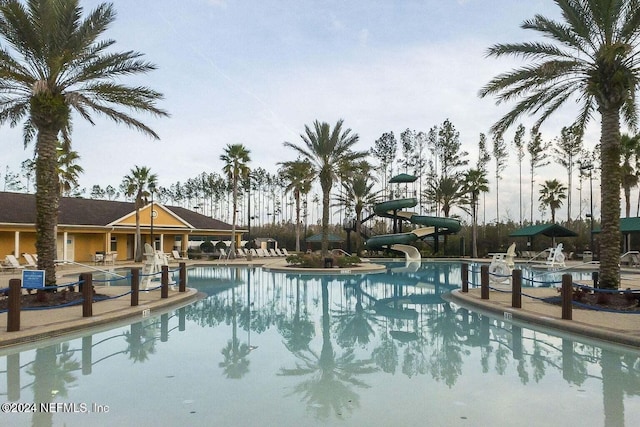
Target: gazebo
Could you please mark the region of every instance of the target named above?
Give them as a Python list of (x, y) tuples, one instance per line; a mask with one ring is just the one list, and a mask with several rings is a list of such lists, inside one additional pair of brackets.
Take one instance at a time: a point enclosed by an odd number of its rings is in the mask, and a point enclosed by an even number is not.
[(545, 224), (533, 225), (516, 230), (508, 235), (511, 237), (527, 237), (527, 247), (532, 247), (533, 238), (538, 235), (543, 235), (552, 238), (552, 246), (555, 246), (555, 238), (560, 237), (576, 237), (577, 233), (564, 227), (554, 223), (547, 223)]
[[(308, 244), (315, 243), (321, 243), (322, 239), (323, 233), (319, 233), (306, 238), (305, 240)], [(344, 242), (345, 239), (335, 234), (329, 233), (328, 236), (328, 242), (331, 243), (340, 243)]]

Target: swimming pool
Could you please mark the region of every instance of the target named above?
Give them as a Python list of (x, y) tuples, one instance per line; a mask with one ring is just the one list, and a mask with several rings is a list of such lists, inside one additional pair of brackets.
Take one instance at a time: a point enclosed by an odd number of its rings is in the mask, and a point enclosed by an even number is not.
[(606, 346), (576, 337), (549, 334), (464, 309), (441, 298), (460, 284), (460, 264), (422, 263), (415, 272), (399, 271), (403, 264), (389, 264), (387, 272), (381, 274), (321, 276), (278, 273), (257, 268), (199, 267), (188, 269), (188, 286), (197, 288), (208, 296), (190, 305), (131, 324), (70, 339), (54, 341), (0, 355), (0, 390), (6, 402), (51, 402), (58, 413), (0, 413), (1, 425), (134, 425), (147, 426), (168, 425), (281, 426), (318, 425), (380, 426), (395, 425), (638, 425), (640, 421), (640, 352), (613, 346)]

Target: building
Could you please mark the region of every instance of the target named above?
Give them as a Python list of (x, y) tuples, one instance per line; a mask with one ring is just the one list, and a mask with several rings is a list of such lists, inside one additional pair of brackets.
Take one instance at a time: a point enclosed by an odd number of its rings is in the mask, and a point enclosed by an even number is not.
[[(134, 241), (136, 229), (135, 203), (127, 202), (62, 197), (60, 201), (57, 235), (57, 259), (83, 263), (93, 260), (96, 253), (117, 254), (117, 259), (134, 259)], [(142, 243), (151, 243), (153, 235), (155, 249), (168, 253), (175, 249), (184, 255), (188, 249), (190, 240), (229, 240), (231, 236), (231, 225), (184, 208), (151, 203), (140, 209), (140, 223)], [(4, 259), (5, 254), (35, 253), (36, 234), (35, 230), (36, 208), (34, 194), (0, 192), (0, 258)], [(236, 228), (236, 245), (239, 246), (242, 236), (247, 230)]]

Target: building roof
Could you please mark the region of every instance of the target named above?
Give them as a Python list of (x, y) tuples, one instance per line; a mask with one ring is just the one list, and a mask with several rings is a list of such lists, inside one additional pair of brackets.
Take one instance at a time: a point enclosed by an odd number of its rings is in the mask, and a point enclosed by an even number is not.
[(405, 173), (401, 173), (401, 174), (395, 176), (390, 179), (389, 183), (411, 183), (415, 182), (418, 178), (417, 176), (410, 175)]
[(557, 224), (547, 223), (545, 224), (533, 225), (516, 230), (508, 235), (511, 237), (532, 237), (541, 234), (550, 237), (576, 237), (578, 234), (572, 231)]
[[(319, 233), (314, 235), (313, 235), (305, 239), (306, 242), (321, 242), (322, 240), (323, 233)], [(345, 239), (337, 235), (330, 233), (328, 235), (328, 241), (331, 242), (343, 242)]]
[[(640, 232), (640, 217), (627, 217), (625, 218), (620, 218), (620, 233), (636, 233)], [(592, 232), (600, 233), (602, 228), (598, 227)]]
[[(128, 202), (62, 197), (60, 203), (58, 225), (105, 227), (111, 225), (135, 211), (135, 206), (134, 202)], [(36, 218), (35, 194), (0, 192), (0, 224), (34, 225)], [(209, 230), (231, 230), (231, 225), (181, 207), (158, 205), (183, 221), (186, 229)]]

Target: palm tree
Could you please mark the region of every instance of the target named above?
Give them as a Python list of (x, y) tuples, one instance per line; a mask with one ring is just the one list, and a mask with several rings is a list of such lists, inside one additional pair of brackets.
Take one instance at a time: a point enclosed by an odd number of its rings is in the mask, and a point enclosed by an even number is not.
[(353, 162), (364, 157), (368, 153), (352, 151), (352, 147), (357, 143), (359, 138), (357, 134), (351, 134), (351, 129), (342, 130), (343, 121), (341, 118), (332, 129), (328, 123), (315, 121), (312, 129), (305, 124), (305, 133), (300, 136), (304, 144), (300, 146), (290, 142), (284, 142), (284, 146), (292, 148), (314, 165), (314, 172), (319, 178), (323, 195), (322, 234), (321, 250), (324, 256), (328, 253), (328, 232), (330, 197), (330, 193), (340, 165), (344, 162)]
[(621, 153), (622, 165), (621, 163), (622, 186), (625, 198), (625, 216), (630, 217), (630, 208), (631, 188), (637, 186), (639, 181), (638, 172), (632, 164), (632, 160), (635, 155), (636, 159), (640, 153), (640, 134), (632, 137), (626, 133), (621, 136)]
[(77, 162), (80, 158), (77, 152), (71, 149), (70, 144), (61, 141), (57, 147), (58, 159), (58, 174), (60, 182), (60, 189), (61, 195), (69, 195), (71, 191), (78, 187), (78, 176), (85, 171)]
[(60, 193), (57, 175), (57, 145), (60, 134), (68, 141), (71, 128), (71, 113), (73, 109), (83, 118), (93, 124), (93, 113), (103, 115), (117, 122), (139, 130), (157, 139), (158, 135), (146, 125), (116, 107), (127, 107), (137, 111), (146, 111), (158, 116), (167, 116), (166, 112), (156, 107), (156, 102), (162, 98), (161, 94), (148, 88), (139, 86), (131, 87), (116, 82), (120, 76), (145, 73), (155, 69), (154, 65), (140, 59), (143, 54), (133, 51), (119, 53), (112, 50), (115, 41), (102, 38), (103, 33), (115, 21), (115, 12), (110, 4), (101, 4), (83, 20), (79, 0), (30, 0), (26, 6), (20, 0), (5, 0), (0, 3), (0, 37), (6, 42), (0, 50), (0, 123), (8, 122), (12, 127), (24, 122), (25, 144), (35, 138), (36, 166), (36, 249), (38, 253), (38, 268), (45, 270), (45, 285), (55, 285), (56, 231)]
[(562, 206), (563, 200), (567, 198), (566, 192), (568, 188), (556, 179), (551, 180), (546, 180), (541, 187), (539, 199), (538, 199), (541, 204), (549, 208), (551, 212), (551, 222), (555, 224), (555, 216), (556, 210)]
[[(134, 258), (136, 262), (141, 262), (143, 256), (141, 235), (140, 226), (140, 209), (146, 205), (149, 197), (157, 185), (157, 175), (152, 173), (148, 167), (144, 167), (135, 166), (135, 168), (130, 170), (130, 174), (124, 177), (122, 187), (127, 197), (134, 197), (135, 203), (135, 209), (136, 231), (134, 245)], [(154, 241), (150, 243), (154, 246)]]
[(479, 194), (489, 192), (489, 182), (486, 176), (486, 171), (481, 169), (469, 169), (464, 175), (464, 190), (470, 197), (468, 200), (471, 210), (472, 218), (472, 254), (473, 258), (478, 258), (477, 243), (477, 231)]
[(296, 252), (300, 252), (300, 243), (301, 223), (300, 218), (301, 202), (301, 195), (307, 194), (311, 190), (312, 182), (314, 177), (313, 170), (311, 163), (308, 159), (303, 160), (299, 160), (279, 163), (283, 166), (280, 173), (286, 183), (285, 192), (292, 192), (295, 200), (296, 218), (296, 241), (295, 248)]
[(232, 211), (232, 230), (231, 243), (229, 255), (231, 258), (235, 258), (236, 222), (237, 222), (237, 205), (239, 181), (248, 179), (250, 170), (247, 164), (250, 160), (249, 154), (249, 150), (241, 144), (229, 144), (224, 150), (224, 154), (219, 157), (225, 164), (223, 170), (231, 184), (232, 190), (232, 200), (233, 204)]
[(602, 168), (601, 199), (600, 278), (602, 288), (619, 288), (620, 224), (620, 118), (633, 128), (637, 120), (635, 95), (640, 79), (640, 56), (638, 51), (640, 31), (640, 9), (636, 0), (554, 0), (562, 12), (563, 21), (559, 22), (539, 15), (523, 22), (522, 28), (533, 30), (553, 41), (498, 44), (489, 49), (488, 55), (493, 57), (516, 56), (534, 62), (495, 77), (480, 92), (480, 96), (496, 95), (499, 103), (521, 98), (515, 106), (492, 127), (494, 132), (501, 133), (523, 115), (530, 113), (539, 115), (536, 128), (568, 101), (581, 106), (575, 125), (582, 130), (595, 112), (601, 113), (600, 155)]
[(372, 191), (376, 180), (368, 173), (361, 172), (354, 175), (347, 180), (342, 182), (344, 193), (334, 198), (340, 205), (345, 206), (350, 205), (354, 207), (355, 215), (356, 253), (359, 255), (362, 247), (361, 242), (362, 214), (365, 207), (370, 207), (377, 202), (380, 191)]

